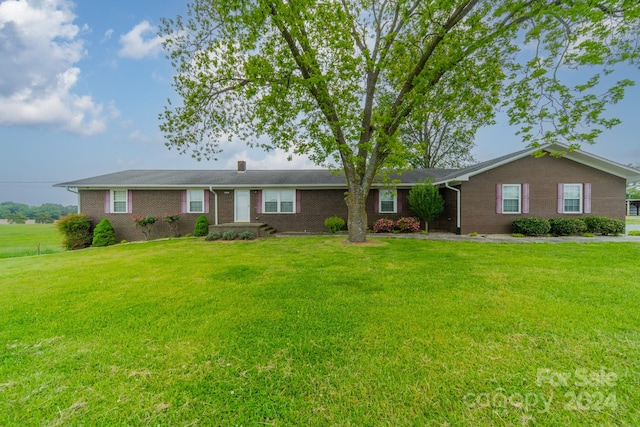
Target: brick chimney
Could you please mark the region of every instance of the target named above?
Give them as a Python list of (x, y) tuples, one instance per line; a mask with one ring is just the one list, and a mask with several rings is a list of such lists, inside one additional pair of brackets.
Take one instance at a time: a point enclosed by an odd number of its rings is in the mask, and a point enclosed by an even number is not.
[(242, 173), (242, 172), (246, 172), (246, 161), (241, 160), (237, 162), (237, 172)]

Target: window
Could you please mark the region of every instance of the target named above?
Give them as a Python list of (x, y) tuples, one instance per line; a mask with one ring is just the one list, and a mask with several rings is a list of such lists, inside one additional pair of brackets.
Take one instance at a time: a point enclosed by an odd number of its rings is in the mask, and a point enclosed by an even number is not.
[(518, 214), (521, 213), (521, 184), (502, 184), (502, 213), (514, 213)]
[(582, 213), (582, 184), (564, 184), (563, 189), (563, 213)]
[(379, 195), (379, 213), (396, 213), (397, 209), (397, 204), (396, 206), (397, 198), (397, 194), (395, 190), (380, 190)]
[(296, 194), (295, 190), (263, 190), (263, 213), (295, 213), (294, 207)]
[(187, 213), (204, 213), (204, 190), (187, 190)]
[(114, 213), (129, 213), (128, 206), (128, 190), (111, 190), (111, 201), (112, 199), (111, 212)]

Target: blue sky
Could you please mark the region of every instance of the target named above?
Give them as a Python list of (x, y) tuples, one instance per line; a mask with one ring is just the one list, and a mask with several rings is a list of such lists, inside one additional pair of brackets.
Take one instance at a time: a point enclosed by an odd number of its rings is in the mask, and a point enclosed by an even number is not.
[[(95, 1), (47, 0), (0, 0), (0, 200), (37, 205), (44, 203), (77, 204), (76, 196), (64, 189), (52, 188), (52, 184), (128, 169), (233, 169), (238, 160), (247, 160), (249, 169), (274, 169), (314, 167), (307, 159), (296, 157), (289, 163), (283, 153), (252, 150), (241, 144), (228, 146), (217, 162), (197, 162), (187, 155), (182, 156), (166, 148), (159, 127), (158, 115), (173, 92), (171, 85), (173, 71), (161, 48), (156, 29), (162, 17), (172, 17), (186, 13), (185, 2), (174, 0)], [(583, 148), (590, 152), (624, 164), (640, 164), (640, 113), (640, 86), (629, 91), (625, 100), (610, 110), (610, 114), (623, 119), (623, 124), (604, 134), (596, 145)], [(480, 161), (522, 149), (523, 145), (503, 118), (498, 124), (481, 130), (476, 141), (475, 158)], [(636, 70), (627, 76), (637, 80)]]

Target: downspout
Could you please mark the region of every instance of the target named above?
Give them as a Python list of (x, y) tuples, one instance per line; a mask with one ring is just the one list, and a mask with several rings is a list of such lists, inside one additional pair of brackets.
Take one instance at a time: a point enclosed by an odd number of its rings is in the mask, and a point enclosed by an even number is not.
[(218, 225), (218, 196), (217, 192), (212, 189), (212, 186), (209, 186), (209, 191), (214, 194), (214, 225)]
[(77, 195), (77, 213), (80, 213), (80, 200), (79, 193), (78, 191), (74, 191), (70, 189), (72, 187), (65, 187), (67, 191)]
[(450, 186), (448, 182), (445, 182), (445, 187), (456, 192), (457, 194), (457, 202), (456, 223), (456, 235), (460, 235), (461, 233), (461, 192), (460, 190)]

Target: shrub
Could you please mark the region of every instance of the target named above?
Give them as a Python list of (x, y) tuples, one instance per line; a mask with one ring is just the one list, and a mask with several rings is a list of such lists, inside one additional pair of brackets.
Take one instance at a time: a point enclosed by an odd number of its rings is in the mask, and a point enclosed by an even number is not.
[(235, 230), (226, 230), (222, 235), (222, 239), (225, 240), (233, 240), (237, 239), (239, 235), (238, 234)]
[(625, 222), (623, 221), (609, 218), (609, 220), (606, 224), (602, 233), (603, 235), (611, 234), (615, 235), (624, 234), (626, 226)]
[(586, 231), (587, 229), (585, 222), (580, 218), (554, 218), (549, 220), (550, 225), (551, 229), (550, 230), (551, 234), (558, 236), (563, 236), (576, 234), (581, 233)]
[(149, 239), (151, 232), (151, 227), (157, 222), (159, 218), (151, 215), (141, 215), (137, 216), (132, 216), (136, 227), (140, 227), (142, 232), (147, 240)]
[(629, 231), (628, 235), (631, 236), (640, 236), (640, 230), (631, 230), (633, 231)]
[(600, 233), (604, 225), (608, 219), (608, 217), (600, 216), (587, 216), (589, 217), (584, 217), (584, 221), (586, 225), (587, 229), (586, 231), (590, 233)]
[(93, 238), (91, 227), (91, 223), (87, 216), (83, 214), (70, 214), (59, 219), (57, 226), (58, 230), (65, 236), (63, 243), (64, 247), (69, 250), (73, 250), (85, 248), (90, 246)]
[(214, 231), (216, 232), (209, 232), (205, 238), (206, 241), (213, 241), (220, 240), (222, 237), (222, 233), (218, 231)]
[(208, 234), (209, 230), (209, 223), (208, 218), (204, 215), (200, 215), (197, 219), (196, 221), (193, 235), (199, 237), (205, 236)]
[(238, 235), (238, 239), (243, 240), (253, 240), (257, 237), (256, 236), (253, 232), (246, 230), (244, 231)]
[(345, 220), (342, 218), (334, 215), (325, 219), (324, 224), (325, 227), (332, 233), (337, 233), (335, 232), (342, 230), (345, 225)]
[(522, 238), (526, 236), (525, 235), (520, 233), (512, 233), (512, 237), (518, 238)]
[(390, 219), (380, 218), (374, 223), (373, 230), (376, 233), (393, 232), (395, 226), (395, 222), (394, 221)]
[(397, 221), (395, 225), (398, 230), (403, 233), (414, 233), (420, 231), (420, 222), (417, 218), (409, 217), (402, 217)]
[(542, 235), (547, 234), (550, 230), (550, 224), (548, 220), (542, 218), (532, 217), (528, 217), (526, 218), (521, 218), (517, 219), (512, 222), (512, 232), (527, 235)]
[(115, 231), (113, 227), (108, 218), (103, 218), (96, 226), (93, 232), (93, 237), (92, 246), (102, 247), (112, 245), (116, 243)]
[(591, 216), (583, 218), (586, 224), (587, 230), (585, 231), (592, 233), (598, 233), (603, 235), (607, 235), (611, 234), (615, 235), (624, 233), (625, 229), (625, 221), (618, 220), (603, 216)]
[(165, 213), (163, 217), (163, 221), (169, 226), (170, 232), (173, 237), (178, 237), (179, 233), (178, 232), (178, 228), (180, 216), (182, 214), (178, 213), (172, 214), (167, 214)]

